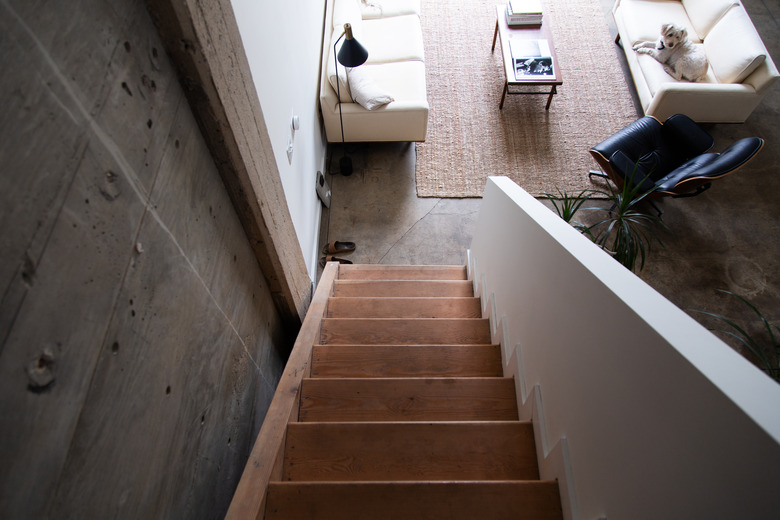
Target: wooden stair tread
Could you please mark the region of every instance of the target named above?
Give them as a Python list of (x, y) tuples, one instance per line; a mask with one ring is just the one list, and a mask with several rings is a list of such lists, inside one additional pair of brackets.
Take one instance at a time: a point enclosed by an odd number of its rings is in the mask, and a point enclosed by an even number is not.
[(430, 376), (453, 377), (479, 377), (502, 376), (500, 345), (314, 345), (313, 349), (311, 371), (312, 377), (419, 377)]
[(489, 320), (480, 318), (460, 319), (424, 319), (360, 318), (324, 318), (321, 323), (320, 344), (401, 344), (405, 345), (422, 344), (491, 344), (489, 325)]
[(361, 264), (345, 264), (339, 266), (339, 279), (386, 280), (465, 280), (467, 276), (466, 266), (430, 265), (426, 266)]
[(403, 297), (330, 297), (326, 317), (403, 318), (482, 318), (481, 307), (479, 298), (473, 297), (453, 297), (449, 298), (429, 297), (410, 298)]
[(424, 422), (288, 423), (282, 480), (308, 481), (449, 480), (534, 480), (539, 478), (532, 427), (530, 422), (512, 421), (493, 421), (489, 422)]
[(402, 378), (354, 379), (348, 378), (304, 379), (302, 384), (299, 420), (303, 422), (314, 421), (509, 421), (518, 419), (514, 382), (513, 378)]
[(472, 282), (464, 280), (336, 280), (333, 284), (333, 297), (359, 297), (363, 296), (372, 297), (474, 297)]
[(277, 482), (269, 486), (265, 519), (273, 520), (299, 519), (303, 518), (316, 520), (347, 519), (395, 520), (400, 519), (433, 520), (472, 520), (477, 517), (495, 520), (562, 520), (561, 504), (557, 482), (553, 481), (451, 481), (445, 482), (427, 481), (423, 482)]

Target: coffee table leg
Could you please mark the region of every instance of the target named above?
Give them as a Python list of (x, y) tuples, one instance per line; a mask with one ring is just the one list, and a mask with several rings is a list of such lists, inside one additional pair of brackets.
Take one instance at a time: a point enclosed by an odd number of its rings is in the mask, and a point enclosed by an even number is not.
[(557, 93), (557, 89), (555, 85), (553, 85), (549, 95), (545, 109), (549, 110), (553, 96)]
[(504, 104), (505, 99), (507, 94), (508, 88), (508, 83), (505, 83), (503, 91), (501, 100), (500, 102), (499, 109), (502, 109)]
[(492, 53), (495, 49), (499, 27), (498, 21), (497, 20), (494, 32), (493, 42), (492, 45), (491, 51)]

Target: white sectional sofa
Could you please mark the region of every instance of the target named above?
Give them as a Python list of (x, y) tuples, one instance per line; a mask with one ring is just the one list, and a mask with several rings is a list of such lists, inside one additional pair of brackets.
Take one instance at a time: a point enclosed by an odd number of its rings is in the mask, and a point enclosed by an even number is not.
[[(427, 97), (422, 33), (419, 16), (421, 0), (327, 0), (326, 8), (320, 90), (320, 104), (328, 142), (342, 142), (334, 56), (334, 44), (342, 34), (344, 23), (351, 23), (354, 38), (368, 50), (368, 59), (365, 64), (349, 72), (339, 63), (338, 68), (343, 119), (344, 140), (348, 142), (401, 141), (425, 141), (429, 108)], [(369, 109), (353, 100), (356, 96), (361, 102), (375, 90), (380, 90), (394, 101)], [(351, 85), (356, 87), (356, 92), (351, 92)], [(367, 87), (359, 90), (358, 83)]]
[[(739, 1), (727, 0), (617, 0), (613, 8), (614, 19), (642, 107), (646, 115), (651, 115), (662, 121), (677, 113), (684, 113), (698, 122), (744, 122), (761, 101), (778, 77), (778, 71), (748, 15)], [(687, 28), (689, 39), (703, 46), (709, 62), (709, 71), (705, 81), (694, 83), (675, 80), (665, 72), (659, 63), (650, 56), (636, 53), (631, 48), (640, 41), (656, 41), (660, 35), (660, 26), (665, 23), (675, 23)]]

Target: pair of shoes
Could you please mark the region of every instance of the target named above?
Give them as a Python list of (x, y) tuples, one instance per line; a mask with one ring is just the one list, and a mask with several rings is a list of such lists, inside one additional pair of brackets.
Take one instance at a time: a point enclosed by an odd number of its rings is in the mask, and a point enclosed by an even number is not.
[(350, 242), (332, 241), (323, 248), (322, 252), (325, 256), (320, 259), (319, 265), (324, 268), (327, 262), (337, 262), (341, 264), (352, 264), (352, 261), (332, 256), (339, 253), (349, 253), (355, 251), (356, 247), (355, 242)]
[(330, 254), (330, 255), (342, 253), (349, 253), (355, 251), (356, 247), (355, 242), (348, 242), (332, 241), (323, 248), (322, 253), (326, 255)]
[(349, 260), (341, 258), (336, 257), (331, 255), (326, 255), (320, 259), (319, 263), (320, 267), (324, 268), (327, 262), (337, 262), (341, 264), (352, 264), (353, 262)]

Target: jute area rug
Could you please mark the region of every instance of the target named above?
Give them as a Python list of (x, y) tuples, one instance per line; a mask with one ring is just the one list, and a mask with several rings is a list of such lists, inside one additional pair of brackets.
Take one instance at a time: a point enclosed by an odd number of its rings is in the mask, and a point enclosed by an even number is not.
[(616, 49), (598, 0), (543, 0), (545, 24), (550, 25), (564, 82), (553, 99), (549, 111), (545, 111), (546, 95), (508, 95), (502, 110), (498, 108), (504, 84), (504, 77), (500, 46), (490, 53), (496, 18), (496, 1), (476, 0), (422, 0), (421, 17), (425, 48), (427, 90), (430, 107), (427, 141), (417, 144), (416, 180), (418, 197), (481, 197), (488, 175), (506, 175), (533, 195), (564, 189), (570, 193), (593, 187), (587, 176), (588, 171), (597, 167), (587, 150), (638, 117), (618, 61)]

